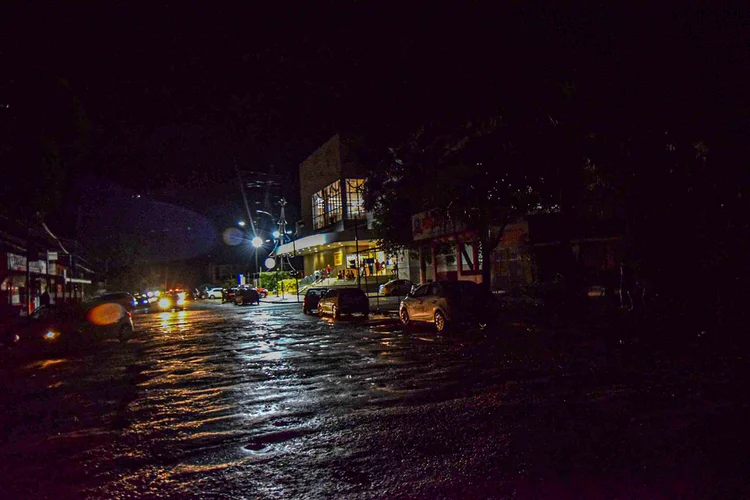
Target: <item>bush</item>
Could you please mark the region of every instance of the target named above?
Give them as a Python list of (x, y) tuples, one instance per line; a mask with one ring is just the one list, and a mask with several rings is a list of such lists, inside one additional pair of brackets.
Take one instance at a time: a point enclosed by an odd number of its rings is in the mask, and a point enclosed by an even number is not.
[(267, 273), (263, 273), (261, 277), (261, 287), (265, 288), (270, 291), (274, 291), (278, 288), (280, 293), (279, 283), (280, 281), (290, 279), (289, 272), (269, 272)]
[(288, 279), (279, 280), (278, 284), (278, 288), (276, 290), (277, 294), (280, 295), (283, 288), (284, 293), (287, 294), (296, 295), (297, 291), (297, 286), (296, 281), (293, 277)]

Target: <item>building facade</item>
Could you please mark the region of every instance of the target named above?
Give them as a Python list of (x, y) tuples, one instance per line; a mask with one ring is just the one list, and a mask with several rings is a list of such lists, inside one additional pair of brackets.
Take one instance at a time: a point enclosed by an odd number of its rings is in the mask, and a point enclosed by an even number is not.
[(24, 314), (34, 310), (40, 306), (43, 292), (47, 292), (52, 302), (79, 301), (84, 299), (89, 291), (85, 288), (92, 283), (93, 271), (81, 263), (79, 258), (67, 252), (40, 227), (25, 227), (4, 217), (0, 217), (0, 315), (13, 315)]
[[(499, 244), (490, 252), (491, 290), (511, 290), (536, 283), (552, 281), (572, 263), (576, 266), (578, 274), (590, 284), (612, 284), (616, 279), (617, 267), (624, 255), (622, 228), (611, 222), (597, 225), (590, 221), (576, 220), (565, 224), (558, 214), (542, 214), (518, 218), (505, 225)], [(426, 282), (433, 280), (466, 280), (482, 283), (482, 254), (476, 235), (458, 222), (449, 220), (434, 211), (412, 215), (412, 230), (415, 242), (419, 249), (419, 281)]]
[(382, 282), (394, 277), (408, 275), (408, 265), (403, 257), (388, 255), (379, 248), (372, 229), (372, 214), (367, 212), (364, 205), (364, 190), (366, 182), (366, 168), (357, 160), (357, 152), (361, 143), (358, 138), (336, 134), (307, 158), (299, 167), (301, 210), (301, 218), (295, 239), (277, 248), (276, 254), (280, 256), (303, 256), (305, 275), (338, 278), (345, 283)]

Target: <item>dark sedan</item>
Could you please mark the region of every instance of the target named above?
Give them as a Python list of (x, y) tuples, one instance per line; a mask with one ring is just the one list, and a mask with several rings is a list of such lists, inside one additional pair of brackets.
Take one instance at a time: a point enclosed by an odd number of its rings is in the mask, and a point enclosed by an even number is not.
[(260, 295), (255, 288), (247, 287), (242, 287), (237, 290), (234, 295), (234, 305), (248, 305), (253, 304), (260, 305)]
[(105, 303), (96, 303), (42, 306), (27, 317), (18, 317), (3, 334), (2, 343), (9, 347), (27, 348), (33, 350), (41, 350), (61, 345), (76, 345), (81, 342), (112, 338), (125, 342), (131, 338), (134, 330), (131, 313), (116, 303), (109, 302)]
[(328, 288), (318, 287), (314, 287), (308, 289), (303, 300), (303, 314), (310, 314), (313, 310), (317, 310), (319, 301), (325, 294), (328, 290)]
[(326, 314), (330, 314), (334, 319), (338, 319), (342, 315), (346, 315), (356, 313), (360, 313), (366, 318), (369, 314), (369, 300), (366, 294), (360, 288), (346, 287), (335, 287), (328, 290), (318, 304), (318, 315), (322, 317)]

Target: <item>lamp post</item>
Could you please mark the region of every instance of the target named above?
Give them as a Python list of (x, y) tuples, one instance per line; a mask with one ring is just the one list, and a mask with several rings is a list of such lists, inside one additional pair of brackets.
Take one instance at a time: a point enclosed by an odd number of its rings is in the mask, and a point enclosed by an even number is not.
[(263, 241), (261, 237), (255, 236), (251, 241), (251, 243), (255, 249), (255, 265), (257, 274), (257, 278), (256, 287), (257, 288), (261, 286), (261, 275), (262, 271), (258, 263), (258, 256), (259, 250), (263, 245)]

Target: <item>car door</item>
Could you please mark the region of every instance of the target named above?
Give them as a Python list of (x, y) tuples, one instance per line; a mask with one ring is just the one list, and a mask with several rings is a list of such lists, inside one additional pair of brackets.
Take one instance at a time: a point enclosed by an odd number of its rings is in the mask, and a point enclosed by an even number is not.
[(414, 292), (409, 303), (408, 311), (411, 318), (416, 321), (423, 321), (425, 317), (424, 306), (424, 300), (430, 285), (420, 285)]
[(338, 290), (329, 290), (321, 301), (323, 305), (322, 309), (325, 314), (332, 314), (332, 306), (338, 302)]
[(438, 283), (431, 283), (428, 287), (424, 299), (424, 308), (425, 320), (432, 321), (435, 312), (440, 306), (440, 301), (442, 289)]

